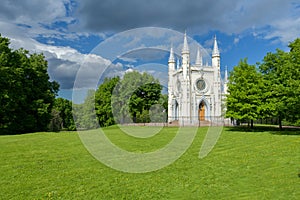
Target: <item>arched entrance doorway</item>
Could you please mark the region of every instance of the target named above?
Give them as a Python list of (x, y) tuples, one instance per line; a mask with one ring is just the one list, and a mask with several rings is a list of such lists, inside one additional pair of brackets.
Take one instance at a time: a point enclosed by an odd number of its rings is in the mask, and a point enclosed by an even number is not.
[(205, 105), (204, 101), (201, 101), (199, 105), (198, 116), (199, 117), (199, 121), (204, 121), (205, 119)]

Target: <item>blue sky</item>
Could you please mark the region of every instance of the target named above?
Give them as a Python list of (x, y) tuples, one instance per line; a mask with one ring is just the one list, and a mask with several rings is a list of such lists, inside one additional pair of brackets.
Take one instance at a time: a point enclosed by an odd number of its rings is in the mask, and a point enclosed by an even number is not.
[[(155, 0), (151, 1), (139, 0), (103, 0), (99, 1), (93, 0), (78, 1), (74, 0), (2, 0), (0, 10), (0, 35), (11, 38), (11, 47), (17, 49), (22, 47), (32, 52), (43, 53), (48, 61), (50, 78), (59, 82), (61, 86), (60, 96), (71, 99), (74, 86), (78, 96), (82, 97), (82, 90), (95, 87), (95, 79), (99, 80), (100, 75), (114, 73), (121, 76), (120, 70), (139, 66), (140, 71), (148, 71), (156, 75), (162, 75), (167, 56), (168, 50), (172, 43), (179, 52), (183, 31), (187, 31), (191, 45), (196, 42), (209, 54), (211, 50), (214, 35), (217, 36), (221, 57), (221, 69), (223, 73), (226, 65), (230, 71), (243, 58), (247, 57), (250, 64), (260, 62), (267, 52), (274, 52), (277, 48), (288, 51), (287, 44), (300, 36), (300, 0), (250, 0), (229, 0), (225, 1), (209, 0), (180, 0), (176, 1), (168, 0)], [(145, 60), (157, 66), (156, 71), (148, 68)], [(145, 58), (143, 62), (134, 58), (139, 56)], [(76, 85), (76, 76), (80, 81)], [(109, 66), (111, 71), (104, 70)], [(129, 48), (119, 47), (123, 45)], [(146, 27), (157, 27), (150, 29)]]

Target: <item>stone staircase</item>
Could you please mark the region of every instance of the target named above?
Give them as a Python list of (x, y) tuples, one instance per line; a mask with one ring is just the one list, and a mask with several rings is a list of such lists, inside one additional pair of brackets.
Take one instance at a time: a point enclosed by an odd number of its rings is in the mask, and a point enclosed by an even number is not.
[[(191, 126), (194, 126), (205, 127), (209, 126), (213, 126), (217, 125), (212, 122), (207, 120), (205, 120), (201, 121), (203, 120), (200, 121), (197, 123)], [(177, 120), (175, 120), (169, 123), (168, 122), (168, 126), (180, 126), (179, 121)], [(187, 126), (189, 126), (188, 124)]]
[(213, 124), (209, 121), (205, 120), (201, 121), (203, 120), (199, 121), (199, 127), (205, 127), (210, 126)]
[(175, 120), (169, 123), (168, 122), (168, 126), (179, 126), (179, 121), (177, 120)]

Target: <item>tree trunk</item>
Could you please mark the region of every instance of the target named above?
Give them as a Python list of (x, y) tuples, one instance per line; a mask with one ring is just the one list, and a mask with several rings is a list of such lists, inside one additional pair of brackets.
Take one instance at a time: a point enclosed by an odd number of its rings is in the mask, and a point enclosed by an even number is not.
[(253, 126), (254, 123), (252, 119), (251, 120), (251, 129), (253, 129), (254, 125)]

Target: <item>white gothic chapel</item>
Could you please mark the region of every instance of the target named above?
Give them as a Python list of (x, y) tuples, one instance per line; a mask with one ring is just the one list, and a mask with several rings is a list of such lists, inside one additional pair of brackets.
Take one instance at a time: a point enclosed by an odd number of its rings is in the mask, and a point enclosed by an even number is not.
[(181, 65), (178, 60), (176, 64), (174, 52), (171, 46), (170, 55), (168, 62), (168, 123), (178, 123), (181, 125), (197, 125), (201, 123), (210, 122), (212, 123), (220, 121), (222, 117), (222, 97), (227, 89), (227, 69), (225, 72), (225, 78), (223, 88), (220, 75), (220, 54), (217, 43), (216, 37), (214, 37), (214, 44), (212, 54), (212, 66), (203, 65), (200, 49), (198, 48), (195, 64), (191, 64), (190, 59), (190, 53), (186, 33), (184, 35), (183, 47), (181, 53)]

